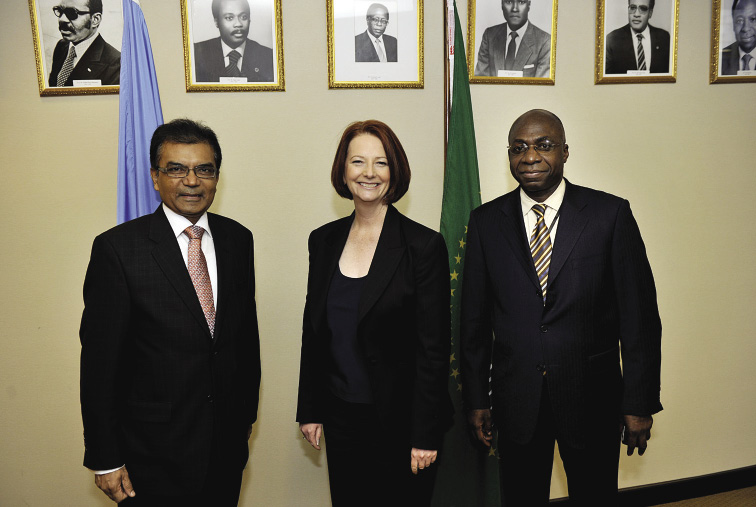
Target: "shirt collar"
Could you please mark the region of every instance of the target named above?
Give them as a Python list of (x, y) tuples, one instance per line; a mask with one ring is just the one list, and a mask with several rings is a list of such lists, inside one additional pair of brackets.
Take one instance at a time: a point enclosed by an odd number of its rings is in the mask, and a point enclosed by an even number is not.
[(196, 224), (192, 224), (187, 218), (176, 213), (163, 203), (162, 205), (163, 209), (176, 238), (180, 236), (188, 226), (196, 225), (202, 227), (208, 235), (212, 238), (212, 234), (209, 227), (207, 212), (202, 215)]
[[(89, 48), (93, 43), (94, 41), (99, 35), (96, 31), (92, 36), (74, 45), (76, 49), (76, 59), (80, 58)], [(69, 53), (71, 46), (73, 43), (69, 43), (68, 47)]]
[(235, 48), (232, 48), (225, 43), (221, 37), (222, 53), (227, 58), (229, 53), (234, 50), (240, 54), (240, 58), (243, 57), (246, 44), (246, 40), (239, 46)]
[(745, 52), (738, 44), (739, 54), (739, 59), (742, 60), (742, 57), (747, 54), (751, 56), (753, 56), (750, 54), (754, 51), (753, 50), (750, 52)]
[(555, 211), (558, 211), (563, 201), (566, 189), (566, 185), (563, 177), (561, 182), (553, 193), (542, 203), (537, 202), (527, 195), (520, 186), (520, 195), (522, 211), (524, 216), (531, 211), (532, 207), (537, 204), (544, 204)]
[[(522, 39), (529, 25), (529, 21), (526, 21), (524, 25), (517, 30), (515, 31), (518, 35), (519, 40), (523, 40)], [(509, 39), (512, 31), (509, 26), (508, 23), (505, 23), (507, 27), (507, 39)]]
[[(650, 28), (649, 30), (650, 25), (648, 24), (647, 23), (646, 28), (639, 34), (642, 34), (644, 39), (650, 41)], [(634, 41), (637, 40), (637, 35), (638, 33), (634, 31), (632, 27), (630, 27), (631, 34), (633, 38)]]

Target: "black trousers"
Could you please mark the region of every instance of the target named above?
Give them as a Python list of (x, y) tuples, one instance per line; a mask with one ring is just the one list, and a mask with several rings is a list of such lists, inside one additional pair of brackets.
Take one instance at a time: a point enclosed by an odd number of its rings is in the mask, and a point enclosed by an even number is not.
[(601, 421), (594, 420), (591, 429), (590, 438), (585, 447), (577, 448), (565, 444), (557, 439), (554, 415), (552, 411), (546, 384), (544, 380), (537, 427), (532, 439), (524, 445), (515, 442), (500, 433), (498, 439), (500, 462), (500, 484), (503, 507), (548, 505), (553, 462), (554, 446), (556, 440), (565, 469), (571, 505), (615, 505), (617, 499), (620, 440), (619, 420), (612, 414), (604, 415)]
[[(348, 403), (331, 395), (324, 428), (324, 432), (332, 505), (336, 507), (408, 505), (417, 506), (430, 506), (437, 465), (432, 465), (415, 475), (410, 472), (411, 450), (408, 435), (389, 435), (382, 432), (376, 409), (373, 405)], [(409, 426), (409, 414), (407, 414), (407, 425)]]

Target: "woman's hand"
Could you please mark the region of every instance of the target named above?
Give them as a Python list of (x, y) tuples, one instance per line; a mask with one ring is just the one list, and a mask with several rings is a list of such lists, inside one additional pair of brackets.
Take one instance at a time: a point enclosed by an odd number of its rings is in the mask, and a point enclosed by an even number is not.
[(308, 423), (306, 424), (300, 424), (300, 430), (304, 436), (305, 439), (317, 450), (321, 450), (319, 443), (322, 433), (322, 424), (318, 423)]
[(436, 461), (438, 452), (435, 450), (424, 450), (415, 448), (411, 448), (411, 472), (416, 475), (418, 471), (426, 468)]

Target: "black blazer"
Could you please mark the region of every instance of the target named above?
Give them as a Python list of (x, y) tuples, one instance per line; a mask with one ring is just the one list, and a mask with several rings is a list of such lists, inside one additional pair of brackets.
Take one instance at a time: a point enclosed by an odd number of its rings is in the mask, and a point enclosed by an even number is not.
[[(637, 63), (635, 55), (635, 47), (638, 41), (631, 32), (630, 24), (609, 33), (606, 39), (606, 61), (605, 74), (626, 74), (628, 70), (637, 70)], [(649, 69), (650, 73), (668, 73), (670, 56), (670, 34), (665, 30), (649, 25), (651, 50), (651, 64)]]
[(153, 213), (115, 227), (95, 238), (84, 285), (84, 309), (80, 331), (81, 344), (81, 398), (85, 444), (84, 466), (98, 471), (125, 465), (138, 490), (165, 495), (183, 494), (204, 479), (211, 451), (213, 432), (224, 463), (242, 469), (248, 458), (247, 429), (256, 419), (260, 378), (259, 340), (256, 314), (252, 233), (237, 222), (214, 214), (207, 214), (215, 248), (218, 278), (218, 298), (214, 338), (210, 332), (175, 237), (161, 206)]
[[(194, 57), (196, 82), (219, 82), (221, 76), (225, 75), (224, 57), (220, 37), (194, 44)], [(261, 45), (251, 39), (247, 39), (242, 61), (241, 72), (242, 76), (247, 78), (249, 82), (274, 82), (273, 50)]]
[[(462, 298), (461, 335), (461, 369), (464, 401), (468, 410), (492, 407), (498, 428), (520, 444), (529, 441), (535, 429), (545, 374), (559, 438), (578, 448), (590, 437), (591, 423), (610, 420), (616, 422), (621, 414), (648, 415), (659, 412), (661, 327), (654, 282), (641, 236), (626, 199), (567, 183), (549, 270), (547, 300), (544, 306), (527, 241), (518, 188), (472, 211), (469, 223)], [(492, 395), (489, 399), (489, 365), (492, 361)], [(621, 344), (623, 371), (619, 370)]]
[[(73, 80), (101, 80), (101, 86), (120, 84), (120, 52), (108, 44), (99, 33), (89, 48), (79, 60), (63, 86), (73, 86)], [(68, 54), (69, 42), (61, 38), (57, 43), (53, 53), (53, 58), (48, 85), (56, 88), (58, 75)]]
[(738, 70), (740, 70), (742, 64), (740, 59), (739, 44), (737, 41), (722, 49), (721, 56), (721, 75), (737, 75)]
[[(390, 205), (363, 289), (359, 304), (357, 336), (366, 360), (373, 397), (380, 419), (381, 431), (389, 438), (401, 438), (415, 448), (434, 450), (440, 449), (443, 434), (450, 424), (452, 411), (447, 385), (450, 348), (450, 284), (447, 249), (441, 235), (401, 215), (394, 207)], [(326, 300), (330, 284), (347, 239), (354, 217), (353, 215), (327, 224), (312, 232), (309, 239), (309, 265), (308, 290), (304, 314), (297, 419), (301, 423), (322, 423), (324, 419), (324, 399), (328, 390), (329, 341), (330, 337), (326, 314)]]
[[(362, 34), (355, 36), (355, 62), (381, 62), (373, 44), (366, 30)], [(397, 62), (397, 39), (387, 34), (382, 34), (386, 55), (387, 62)]]

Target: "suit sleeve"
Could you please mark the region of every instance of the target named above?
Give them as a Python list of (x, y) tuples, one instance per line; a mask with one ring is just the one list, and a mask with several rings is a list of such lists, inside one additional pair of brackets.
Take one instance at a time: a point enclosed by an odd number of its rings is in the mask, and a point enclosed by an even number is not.
[(243, 345), (246, 356), (246, 364), (244, 369), (247, 373), (246, 382), (247, 394), (245, 398), (246, 410), (245, 417), (248, 425), (253, 424), (257, 419), (261, 378), (261, 368), (259, 334), (255, 295), (256, 287), (254, 261), (254, 243), (253, 236), (249, 232), (248, 259), (248, 266), (249, 272), (247, 282), (247, 292), (244, 296), (247, 298), (246, 313), (249, 319), (248, 336)]
[(325, 367), (323, 351), (318, 348), (316, 332), (312, 325), (311, 313), (311, 299), (313, 295), (311, 291), (312, 268), (315, 255), (316, 241), (313, 237), (314, 233), (308, 238), (309, 264), (307, 293), (303, 317), (299, 386), (296, 420), (302, 424), (323, 422), (322, 409), (319, 388), (320, 384), (319, 380)]
[(550, 67), (551, 45), (551, 38), (549, 34), (544, 32), (545, 36), (541, 41), (537, 50), (538, 56), (536, 70), (536, 77), (547, 78), (550, 76)]
[(466, 411), (477, 409), (487, 409), (491, 407), (489, 392), (489, 380), (493, 338), (491, 315), (492, 295), (479, 228), (477, 215), (474, 211), (469, 219), (467, 244), (462, 289), (460, 345), (460, 361), (463, 391), (463, 401)]
[(660, 401), (661, 335), (661, 324), (657, 304), (655, 284), (640, 231), (626, 200), (622, 202), (616, 220), (612, 248), (612, 265), (620, 317), (620, 333), (624, 389), (621, 409), (623, 414), (630, 415), (647, 416), (663, 410)]
[(478, 53), (478, 61), (475, 68), (475, 76), (494, 76), (497, 74), (490, 67), (494, 63), (491, 61), (493, 57), (490, 46), (491, 29), (486, 29), (483, 35)]
[(118, 443), (119, 427), (119, 405), (122, 401), (118, 395), (118, 374), (123, 359), (131, 309), (130, 295), (121, 263), (113, 247), (102, 235), (95, 239), (84, 283), (84, 308), (80, 329), (81, 351), (80, 374), (80, 398), (84, 431), (85, 451), (84, 466), (94, 470), (105, 470), (122, 466), (124, 462)]
[(436, 232), (414, 261), (414, 269), (417, 299), (416, 314), (417, 337), (416, 354), (416, 376), (413, 395), (411, 441), (412, 447), (431, 450), (439, 449), (450, 411), (450, 403), (448, 393), (448, 373), (450, 350), (450, 285), (448, 252), (442, 236)]

